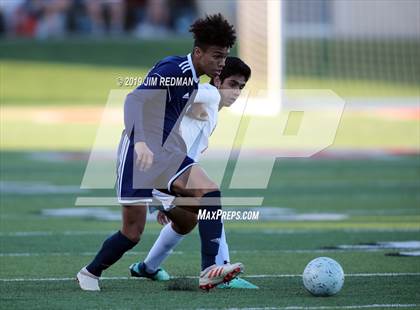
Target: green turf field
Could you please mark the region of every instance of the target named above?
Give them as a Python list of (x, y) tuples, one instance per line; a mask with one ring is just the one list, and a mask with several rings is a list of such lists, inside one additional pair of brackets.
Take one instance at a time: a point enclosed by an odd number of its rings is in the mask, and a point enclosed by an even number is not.
[[(200, 258), (198, 232), (186, 238), (164, 265), (174, 278), (168, 284), (128, 278), (128, 266), (136, 260), (143, 259), (159, 232), (160, 226), (154, 222), (148, 222), (142, 242), (104, 273), (101, 293), (88, 293), (80, 291), (74, 279), (78, 270), (90, 260), (108, 235), (119, 228), (120, 223), (91, 217), (46, 217), (44, 209), (81, 209), (74, 205), (77, 197), (114, 196), (114, 190), (79, 190), (89, 152), (95, 139), (102, 111), (110, 88), (117, 88), (117, 77), (144, 75), (154, 61), (168, 54), (184, 54), (189, 45), (188, 41), (138, 42), (133, 40), (94, 42), (76, 40), (50, 42), (0, 41), (0, 127), (0, 309), (232, 309), (299, 309), (420, 308), (420, 257), (385, 256), (400, 249), (363, 250), (359, 249), (327, 250), (323, 248), (364, 243), (420, 240), (420, 126), (417, 108), (398, 109), (398, 101), (418, 96), (418, 86), (413, 82), (396, 83), (389, 80), (359, 79), (347, 75), (337, 80), (311, 66), (306, 73), (291, 70), (287, 83), (288, 88), (331, 88), (343, 97), (364, 97), (367, 107), (379, 97), (391, 97), (395, 99), (391, 109), (387, 110), (387, 103), (380, 102), (378, 110), (345, 109), (334, 143), (328, 150), (342, 153), (343, 157), (295, 159), (278, 159), (266, 190), (231, 190), (227, 187), (234, 163), (229, 164), (222, 187), (225, 197), (264, 197), (263, 206), (287, 210), (293, 219), (275, 219), (268, 221), (227, 221), (226, 227), (232, 260), (244, 262), (246, 268), (245, 277), (261, 288), (255, 291), (233, 291), (215, 290), (207, 294), (197, 289)], [(319, 256), (328, 256), (340, 261), (346, 274), (344, 289), (336, 296), (327, 298), (315, 298), (305, 291), (300, 275), (308, 261)], [(113, 121), (109, 126), (109, 147), (115, 146), (122, 125)], [(256, 133), (252, 138), (253, 148), (263, 150), (276, 146)], [(221, 150), (229, 146), (223, 134), (216, 131), (211, 147)], [(326, 214), (340, 215), (340, 220), (304, 220), (294, 215), (321, 216)], [(255, 118), (261, 132), (273, 127), (273, 119)], [(220, 126), (229, 126), (234, 117), (228, 113), (221, 113)], [(257, 167), (248, 174), (254, 176), (259, 172)], [(120, 208), (116, 206), (108, 210), (118, 213)], [(409, 155), (389, 155), (405, 152)], [(340, 68), (330, 68), (333, 73)]]
[[(200, 292), (196, 287), (199, 264), (199, 243), (196, 231), (179, 246), (164, 266), (176, 278), (167, 283), (154, 283), (150, 281), (126, 279), (128, 265), (138, 259), (142, 259), (156, 237), (159, 229), (156, 223), (148, 223), (142, 242), (104, 274), (101, 293), (82, 293), (73, 279), (79, 268), (88, 262), (107, 234), (119, 228), (119, 222), (77, 218), (51, 218), (41, 215), (41, 209), (62, 208), (75, 208), (74, 203), (77, 196), (112, 195), (112, 191), (96, 191), (68, 194), (49, 194), (41, 192), (21, 194), (14, 192), (10, 185), (21, 185), (28, 190), (42, 182), (56, 186), (78, 185), (84, 172), (85, 160), (77, 160), (49, 162), (28, 152), (3, 152), (1, 166), (2, 183), (0, 279), (2, 308), (72, 309), (77, 308), (100, 309), (151, 309), (161, 308), (194, 309), (220, 308), (348, 306), (384, 304), (408, 305), (419, 304), (420, 257), (392, 257), (383, 255), (396, 250), (363, 251), (359, 250), (322, 250), (322, 247), (344, 244), (354, 245), (367, 242), (420, 240), (420, 194), (419, 174), (420, 164), (417, 157), (397, 157), (391, 160), (381, 159), (339, 161), (335, 160), (293, 159), (278, 161), (267, 190), (242, 192), (225, 190), (226, 195), (265, 195), (264, 205), (290, 208), (299, 213), (343, 213), (349, 217), (338, 221), (287, 221), (227, 222), (226, 226), (232, 259), (242, 261), (246, 266), (245, 276), (261, 288), (257, 291), (226, 291), (218, 290), (208, 293)], [(337, 296), (329, 298), (314, 298), (304, 290), (299, 276), (309, 260), (319, 256), (328, 256), (340, 261), (347, 275), (344, 288)]]

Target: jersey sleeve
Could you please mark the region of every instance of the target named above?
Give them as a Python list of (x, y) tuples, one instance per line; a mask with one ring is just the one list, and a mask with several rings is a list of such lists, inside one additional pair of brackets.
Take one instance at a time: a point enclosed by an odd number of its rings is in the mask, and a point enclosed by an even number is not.
[(221, 98), (218, 90), (214, 87), (209, 88), (203, 87), (199, 87), (196, 96), (194, 100), (194, 103), (203, 103), (207, 106), (218, 105), (220, 101)]
[(124, 106), (124, 120), (126, 133), (129, 135), (134, 132), (134, 142), (145, 141), (145, 136), (143, 124), (145, 118), (144, 111), (144, 105), (151, 103), (155, 105), (158, 101), (165, 105), (167, 98), (167, 93), (170, 97), (171, 88), (160, 82), (160, 78), (175, 77), (182, 76), (182, 72), (176, 63), (166, 62), (161, 64), (157, 64), (154, 68), (151, 69), (141, 85), (134, 91), (127, 96)]
[[(159, 63), (154, 67), (150, 70), (143, 82), (137, 89), (143, 90), (150, 89), (165, 89), (170, 88), (159, 80), (163, 78), (174, 77), (179, 77), (183, 76), (182, 70), (176, 63), (170, 62), (165, 62), (163, 63)], [(156, 81), (158, 83), (153, 83)]]

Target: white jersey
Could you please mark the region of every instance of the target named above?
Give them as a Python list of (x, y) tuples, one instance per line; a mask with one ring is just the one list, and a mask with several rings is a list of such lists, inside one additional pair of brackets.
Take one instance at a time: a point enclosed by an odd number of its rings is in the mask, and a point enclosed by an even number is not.
[[(198, 91), (193, 104), (199, 103), (203, 103), (209, 118), (206, 121), (198, 120), (185, 115), (182, 120), (180, 127), (182, 136), (185, 141), (187, 148), (189, 157), (198, 162), (201, 154), (208, 146), (209, 138), (216, 127), (218, 115), (219, 103), (221, 98), (217, 88), (207, 83), (208, 84), (199, 84)], [(156, 210), (168, 211), (176, 206), (172, 203), (175, 197), (159, 191), (160, 190), (153, 189), (153, 197), (161, 202), (161, 206), (149, 206), (150, 213), (152, 213)]]
[(208, 115), (208, 119), (204, 121), (195, 119), (185, 115), (182, 120), (180, 126), (181, 130), (181, 134), (186, 144), (188, 152), (188, 156), (198, 163), (201, 153), (208, 147), (209, 139), (217, 124), (219, 104), (221, 98), (218, 89), (209, 83), (199, 84), (198, 91), (193, 104), (202, 103), (204, 106)]

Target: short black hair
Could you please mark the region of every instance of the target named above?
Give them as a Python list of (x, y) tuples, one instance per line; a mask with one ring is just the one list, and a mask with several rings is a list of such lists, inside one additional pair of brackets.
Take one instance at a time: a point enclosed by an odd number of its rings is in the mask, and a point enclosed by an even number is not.
[(190, 32), (193, 33), (194, 39), (194, 46), (197, 46), (205, 50), (207, 47), (212, 45), (222, 47), (226, 47), (231, 48), (235, 44), (236, 38), (236, 33), (234, 28), (220, 13), (213, 15), (207, 15), (203, 18), (197, 19), (190, 27)]
[[(220, 79), (222, 83), (227, 78), (234, 75), (239, 75), (244, 77), (246, 82), (248, 81), (251, 75), (251, 68), (244, 62), (239, 58), (237, 57), (232, 56), (228, 56), (226, 59), (225, 64), (219, 76)], [(213, 85), (213, 78), (210, 83)]]

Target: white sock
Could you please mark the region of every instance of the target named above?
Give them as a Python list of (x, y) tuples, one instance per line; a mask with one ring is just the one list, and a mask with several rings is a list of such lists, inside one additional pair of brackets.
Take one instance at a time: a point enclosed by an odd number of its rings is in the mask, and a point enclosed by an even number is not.
[(146, 272), (152, 273), (156, 271), (164, 260), (169, 256), (172, 251), (176, 246), (184, 237), (184, 235), (179, 234), (173, 230), (171, 222), (163, 227), (158, 238), (150, 250), (144, 262), (146, 265)]
[(221, 265), (225, 264), (226, 262), (230, 262), (229, 252), (228, 245), (226, 239), (224, 227), (224, 225), (223, 224), (222, 231), (222, 232), (219, 245), (219, 249), (218, 253), (216, 257), (216, 264), (220, 266)]

